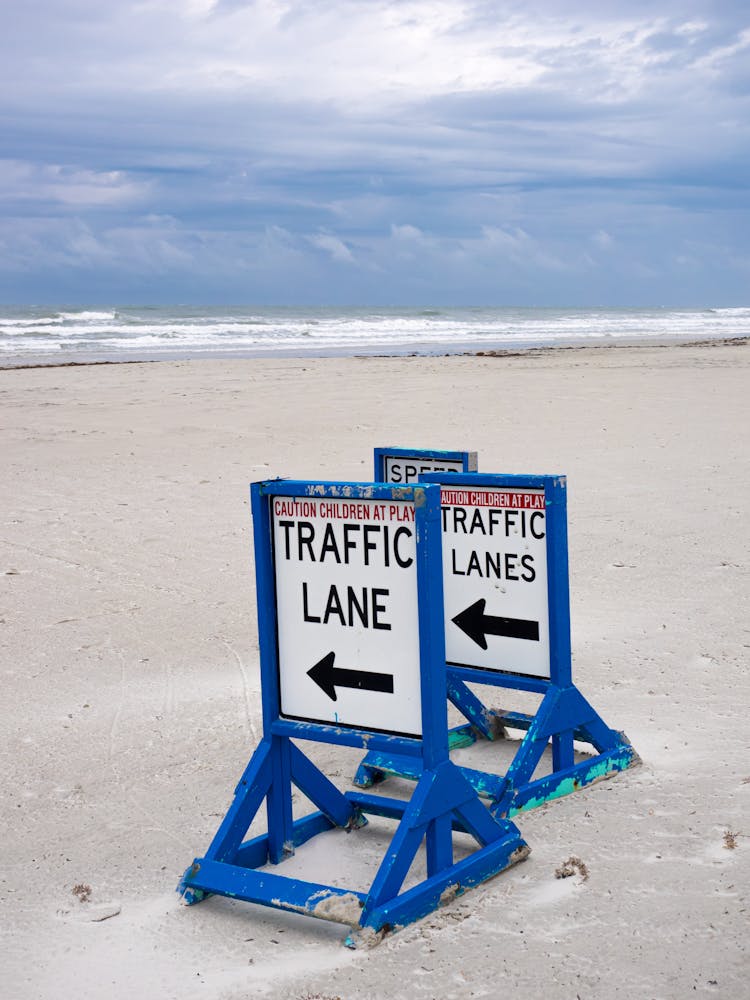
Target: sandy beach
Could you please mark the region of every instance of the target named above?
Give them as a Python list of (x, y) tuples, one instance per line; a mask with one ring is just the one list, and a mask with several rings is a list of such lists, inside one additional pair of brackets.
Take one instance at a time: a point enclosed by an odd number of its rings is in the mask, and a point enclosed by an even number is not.
[[(0, 915), (5, 963), (0, 991), (7, 1000), (317, 998), (492, 998), (508, 990), (548, 999), (746, 997), (749, 979), (750, 873), (750, 558), (747, 521), (750, 484), (750, 347), (733, 344), (555, 350), (509, 356), (208, 360), (0, 371), (2, 494), (0, 630), (3, 687)], [(184, 868), (207, 848), (262, 730), (248, 482), (273, 477), (369, 480), (374, 446), (476, 449), (482, 472), (567, 474), (568, 486), (574, 680), (610, 725), (625, 731), (643, 759), (642, 766), (515, 819), (532, 852), (528, 860), (370, 950), (346, 950), (343, 926), (218, 898), (185, 908), (174, 891)], [(323, 878), (360, 879), (375, 869), (390, 827), (376, 825), (356, 843), (335, 832), (305, 855)], [(311, 751), (340, 788), (348, 788), (359, 754), (323, 745)], [(585, 862), (589, 877), (555, 878), (555, 870), (572, 854)], [(525, 708), (521, 696), (484, 690), (494, 707)]]

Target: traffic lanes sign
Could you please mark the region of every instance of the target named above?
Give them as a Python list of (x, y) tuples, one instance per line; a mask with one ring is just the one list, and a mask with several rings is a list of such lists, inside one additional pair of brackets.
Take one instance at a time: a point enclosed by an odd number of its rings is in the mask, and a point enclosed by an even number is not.
[(495, 486), (474, 488), (463, 484), (441, 488), (446, 654), (447, 664), (543, 678), (550, 678), (550, 653), (547, 542), (547, 516), (544, 489)]

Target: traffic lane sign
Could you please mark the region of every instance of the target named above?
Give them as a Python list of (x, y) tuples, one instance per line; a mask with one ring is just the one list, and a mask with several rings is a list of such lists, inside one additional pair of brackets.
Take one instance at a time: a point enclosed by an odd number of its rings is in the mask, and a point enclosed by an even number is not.
[(441, 489), (441, 509), (443, 524), (443, 563), (447, 662), (454, 665), (547, 678), (550, 674), (549, 616), (547, 585), (546, 498), (543, 490), (495, 487), (482, 488), (461, 486)]
[(290, 718), (416, 737), (422, 733), (416, 551), (413, 501), (338, 500), (300, 499), (276, 496), (271, 502), (273, 532), (281, 715)]

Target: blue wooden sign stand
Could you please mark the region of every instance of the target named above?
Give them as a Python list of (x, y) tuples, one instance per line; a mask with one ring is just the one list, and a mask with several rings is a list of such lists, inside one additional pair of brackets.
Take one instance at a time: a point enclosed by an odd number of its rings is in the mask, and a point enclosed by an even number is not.
[[(354, 947), (362, 931), (379, 934), (415, 921), (440, 906), (442, 902), (489, 878), (527, 856), (529, 850), (513, 822), (492, 816), (463, 772), (449, 760), (443, 618), (440, 486), (390, 487), (348, 483), (315, 483), (278, 480), (253, 484), (251, 494), (254, 525), (264, 736), (236, 787), (234, 799), (206, 853), (190, 864), (177, 889), (191, 905), (214, 893), (347, 924), (352, 928), (346, 943)], [(270, 501), (275, 497), (392, 500), (397, 495), (399, 500), (413, 500), (415, 511), (419, 649), (422, 738), (287, 718), (281, 714), (276, 590)], [(264, 866), (280, 864), (314, 836), (338, 827), (353, 831), (365, 824), (368, 813), (398, 821), (395, 833), (367, 893), (285, 876)], [(419, 775), (412, 796), (406, 801), (355, 791), (342, 793), (292, 741), (308, 740), (371, 749), (415, 763)], [(422, 841), (426, 847), (427, 878), (403, 891), (404, 882)], [(473, 854), (456, 861), (453, 854), (453, 831), (469, 833), (479, 845)], [(318, 810), (295, 820), (292, 812), (292, 785), (314, 803)], [(243, 839), (265, 799), (268, 832), (248, 840)]]
[[(490, 799), (490, 810), (496, 817), (509, 817), (616, 774), (641, 760), (624, 733), (609, 728), (572, 681), (569, 597), (566, 483), (564, 476), (450, 475), (450, 487), (487, 487), (495, 489), (544, 489), (545, 504), (550, 656), (550, 679), (528, 676), (508, 670), (490, 670), (447, 664), (447, 697), (469, 722), (449, 731), (450, 748), (472, 744), (478, 736), (492, 741), (505, 736), (505, 727), (526, 732), (504, 776), (461, 767), (461, 771), (477, 792)], [(375, 748), (365, 756), (353, 779), (355, 785), (366, 789), (392, 775), (418, 779), (420, 772), (417, 762)], [(490, 710), (470, 689), (466, 682), (537, 693), (543, 696), (535, 714)], [(533, 780), (534, 773), (550, 741), (552, 745), (552, 769), (550, 774)], [(591, 746), (596, 754), (574, 762), (574, 740)], [(446, 483), (446, 476), (433, 473), (420, 476), (421, 483)]]

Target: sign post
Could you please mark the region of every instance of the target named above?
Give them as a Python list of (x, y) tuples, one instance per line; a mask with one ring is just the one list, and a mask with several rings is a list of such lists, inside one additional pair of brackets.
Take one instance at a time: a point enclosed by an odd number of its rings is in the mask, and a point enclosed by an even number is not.
[[(440, 488), (436, 485), (396, 487), (372, 484), (275, 481), (252, 485), (263, 712), (263, 737), (236, 789), (234, 799), (207, 852), (187, 869), (178, 889), (191, 904), (214, 893), (349, 924), (352, 947), (361, 931), (381, 933), (420, 918), (451, 897), (525, 858), (529, 851), (513, 822), (490, 814), (467, 778), (449, 759), (448, 742), (441, 555)], [(353, 831), (365, 824), (368, 813), (397, 820), (396, 831), (367, 893), (284, 876), (269, 870), (315, 836), (338, 827)], [(411, 798), (405, 801), (362, 792), (341, 792), (293, 742), (307, 740), (371, 749), (413, 762), (420, 775)], [(426, 848), (427, 878), (405, 891), (401, 888), (422, 841)], [(452, 831), (469, 833), (478, 844), (474, 853), (454, 861)], [(318, 808), (314, 813), (295, 819), (291, 808), (293, 784)], [(246, 841), (247, 830), (265, 799), (268, 833)]]
[[(566, 481), (562, 476), (456, 475), (425, 474), (421, 481), (441, 484), (445, 637), (448, 698), (459, 705), (481, 735), (503, 733), (506, 726), (526, 732), (504, 777), (463, 768), (473, 786), (492, 799), (492, 814), (505, 817), (538, 805), (628, 767), (639, 759), (625, 735), (609, 728), (572, 683), (567, 542)], [(515, 712), (497, 713), (486, 708), (467, 686), (468, 682), (539, 693), (544, 697), (534, 715)], [(355, 783), (365, 788), (390, 772), (415, 777), (413, 765), (376, 753), (367, 754), (355, 777)], [(531, 780), (549, 742), (552, 746), (552, 774)], [(592, 745), (597, 753), (576, 763), (574, 757), (574, 740)]]
[[(374, 449), (374, 474), (376, 482), (412, 483), (418, 481), (420, 476), (430, 473), (456, 474), (477, 471), (477, 453), (472, 451), (459, 451), (388, 447)], [(467, 720), (470, 725), (449, 729), (449, 746), (451, 750), (470, 745), (476, 740), (476, 731), (489, 740), (495, 739), (498, 731), (495, 719), (487, 713), (482, 704), (465, 684), (455, 682), (448, 685), (448, 696), (450, 701)]]

